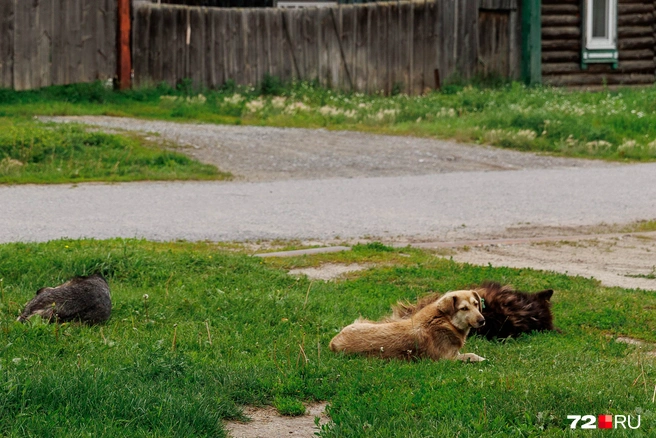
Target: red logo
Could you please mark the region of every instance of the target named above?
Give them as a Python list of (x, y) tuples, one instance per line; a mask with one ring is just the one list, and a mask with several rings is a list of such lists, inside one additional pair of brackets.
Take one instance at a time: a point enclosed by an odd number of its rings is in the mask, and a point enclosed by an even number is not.
[(611, 415), (598, 415), (598, 428), (601, 429), (612, 429), (613, 427), (613, 416)]

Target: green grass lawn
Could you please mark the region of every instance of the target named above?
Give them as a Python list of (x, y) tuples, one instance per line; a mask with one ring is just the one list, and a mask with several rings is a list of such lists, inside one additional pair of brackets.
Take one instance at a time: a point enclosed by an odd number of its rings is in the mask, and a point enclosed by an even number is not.
[(136, 135), (130, 136), (92, 132), (87, 128), (74, 125), (48, 125), (18, 117), (0, 117), (0, 183), (60, 183), (102, 181), (114, 182), (148, 180), (228, 179), (230, 175), (219, 171), (213, 166), (203, 164), (179, 153), (168, 151)]
[[(656, 293), (600, 287), (595, 281), (553, 273), (462, 265), (420, 250), (387, 248), (379, 244), (356, 246), (352, 252), (278, 260), (253, 258), (226, 247), (201, 243), (156, 243), (132, 240), (63, 240), (40, 244), (0, 244), (0, 436), (105, 437), (128, 436), (225, 436), (221, 420), (241, 418), (241, 405), (273, 405), (286, 414), (297, 414), (300, 402), (327, 400), (332, 422), (321, 431), (324, 437), (582, 436), (582, 430), (570, 431), (567, 415), (614, 414), (641, 416), (641, 428), (636, 431), (603, 431), (604, 436), (655, 436), (656, 406), (652, 401), (656, 377), (653, 360), (636, 347), (615, 342), (612, 337), (620, 334), (656, 343)], [(459, 288), (488, 279), (512, 284), (523, 290), (555, 289), (554, 304), (555, 323), (563, 332), (535, 334), (503, 343), (471, 338), (464, 349), (489, 359), (481, 364), (425, 360), (414, 362), (390, 361), (332, 354), (327, 347), (331, 337), (357, 317), (378, 318), (388, 313), (392, 303), (427, 293)], [(24, 304), (42, 286), (59, 284), (71, 276), (104, 272), (111, 287), (114, 307), (111, 321), (101, 326), (22, 324), (14, 322)], [(375, 267), (334, 283), (289, 277), (285, 269), (329, 262), (369, 262)]]
[(274, 78), (268, 77), (257, 87), (240, 88), (230, 84), (220, 90), (198, 93), (185, 82), (175, 90), (164, 84), (154, 88), (117, 92), (107, 89), (100, 83), (46, 88), (34, 91), (18, 92), (0, 89), (0, 116), (67, 115), (90, 114), (229, 124), (242, 124), (339, 129), (391, 134), (453, 139), (521, 150), (536, 151), (566, 156), (589, 157), (616, 160), (656, 160), (656, 86), (597, 92), (575, 91), (546, 87), (528, 88), (516, 83), (499, 85), (495, 87), (448, 85), (439, 92), (414, 97), (401, 94), (390, 97), (331, 91), (308, 83), (282, 84)]

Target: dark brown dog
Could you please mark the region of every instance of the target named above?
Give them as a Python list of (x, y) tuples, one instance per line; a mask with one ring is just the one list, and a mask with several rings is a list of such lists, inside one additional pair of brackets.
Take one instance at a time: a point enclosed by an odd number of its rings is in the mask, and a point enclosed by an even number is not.
[(99, 274), (95, 274), (88, 277), (76, 277), (63, 284), (56, 287), (46, 287), (38, 290), (35, 297), (27, 304), (23, 312), (17, 319), (24, 322), (34, 315), (38, 315), (49, 322), (56, 322), (79, 321), (91, 324), (105, 322), (111, 316), (111, 303), (109, 287), (105, 279)]
[[(479, 287), (475, 289), (484, 300), (484, 305), (482, 313), (486, 321), (485, 326), (477, 328), (472, 332), (490, 339), (516, 337), (523, 333), (529, 333), (533, 331), (539, 331), (558, 330), (554, 327), (550, 299), (554, 291), (550, 289), (534, 293), (527, 293), (515, 290), (509, 285), (504, 286), (495, 282), (485, 282)], [(393, 316), (388, 320), (396, 320), (409, 318), (424, 307), (440, 298), (440, 294), (434, 294), (419, 299), (416, 304), (405, 303), (399, 302), (393, 309)]]
[(331, 350), (335, 352), (357, 353), (384, 358), (401, 358), (406, 359), (426, 357), (436, 360), (443, 358), (477, 362), (485, 359), (472, 353), (460, 355), (459, 350), (464, 346), (467, 335), (472, 327), (476, 328), (485, 325), (485, 320), (481, 314), (481, 299), (477, 292), (472, 290), (462, 290), (448, 293), (417, 310), (405, 318), (391, 321), (373, 322), (360, 319), (343, 329), (330, 343)]

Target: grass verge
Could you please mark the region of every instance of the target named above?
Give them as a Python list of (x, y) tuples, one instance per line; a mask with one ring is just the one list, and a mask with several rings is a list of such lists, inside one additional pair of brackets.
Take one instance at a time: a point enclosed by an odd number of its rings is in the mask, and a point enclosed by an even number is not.
[[(216, 245), (199, 243), (157, 243), (133, 240), (65, 240), (39, 244), (0, 244), (0, 436), (225, 436), (222, 419), (240, 418), (242, 404), (272, 404), (288, 416), (302, 413), (301, 401), (328, 400), (332, 422), (321, 430), (322, 436), (414, 437), (425, 436), (575, 436), (566, 415), (615, 414), (641, 416), (641, 428), (635, 431), (605, 430), (607, 436), (653, 436), (656, 418), (652, 395), (656, 381), (655, 361), (636, 347), (614, 342), (611, 336), (624, 335), (656, 343), (655, 293), (602, 287), (587, 279), (537, 271), (463, 265), (415, 249), (391, 249), (378, 244), (356, 246), (351, 252), (271, 261), (225, 251)], [(390, 303), (431, 292), (458, 288), (487, 279), (508, 283), (527, 290), (554, 288), (554, 320), (564, 333), (535, 334), (499, 344), (473, 337), (464, 348), (489, 359), (481, 364), (422, 361), (413, 362), (387, 361), (331, 354), (326, 345), (339, 329), (360, 315), (375, 319), (389, 312)], [(114, 305), (112, 319), (104, 326), (21, 324), (14, 321), (21, 308), (39, 287), (58, 284), (71, 276), (102, 271), (109, 279)], [(379, 266), (337, 282), (312, 282), (287, 276), (286, 269), (329, 261), (371, 263)]]
[(567, 156), (600, 158), (614, 160), (656, 160), (656, 87), (597, 92), (569, 91), (557, 88), (528, 88), (516, 83), (491, 88), (453, 85), (444, 87), (442, 91), (414, 97), (401, 94), (391, 97), (332, 91), (308, 83), (282, 84), (274, 78), (266, 77), (258, 88), (227, 85), (222, 90), (193, 93), (187, 81), (175, 90), (166, 85), (120, 93), (105, 89), (101, 83), (46, 88), (41, 90), (21, 92), (0, 90), (0, 116), (63, 115), (106, 115), (231, 124), (245, 124), (354, 130), (377, 133), (445, 138), (528, 151), (535, 151)]
[(0, 183), (59, 183), (101, 181), (117, 182), (122, 181), (157, 180), (209, 180), (230, 178), (229, 174), (218, 171), (214, 166), (203, 164), (179, 153), (164, 150), (153, 142), (149, 142), (138, 136), (127, 136), (89, 131), (87, 128), (73, 125), (50, 126), (19, 118), (0, 118)]

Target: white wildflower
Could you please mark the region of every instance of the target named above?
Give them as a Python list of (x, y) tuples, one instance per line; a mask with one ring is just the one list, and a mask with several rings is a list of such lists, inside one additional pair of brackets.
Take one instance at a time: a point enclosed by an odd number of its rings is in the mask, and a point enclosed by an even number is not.
[(516, 137), (517, 137), (531, 141), (534, 140), (537, 136), (537, 134), (533, 131), (529, 129), (525, 130), (521, 130), (516, 133)]
[(636, 148), (636, 141), (634, 140), (629, 140), (625, 139), (623, 143), (619, 146), (618, 147), (617, 151), (621, 153), (629, 151)]
[(245, 105), (246, 109), (250, 112), (254, 113), (263, 109), (265, 105), (265, 102), (260, 98), (257, 99), (252, 101), (247, 102)]
[(284, 108), (286, 101), (286, 97), (277, 96), (272, 98), (271, 103), (273, 107), (277, 109), (281, 109)]
[(292, 114), (299, 112), (306, 112), (310, 110), (309, 106), (301, 102), (294, 102), (289, 105), (285, 108), (285, 113)]
[(343, 110), (330, 106), (324, 106), (319, 109), (320, 114), (324, 115), (325, 116), (336, 116), (341, 115), (343, 114)]
[(225, 97), (224, 100), (226, 103), (236, 105), (240, 103), (246, 99), (241, 95), (237, 93), (230, 97)]

